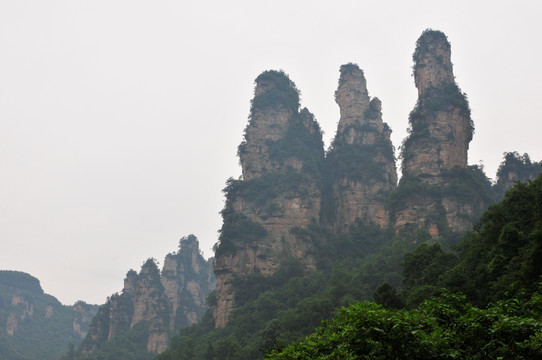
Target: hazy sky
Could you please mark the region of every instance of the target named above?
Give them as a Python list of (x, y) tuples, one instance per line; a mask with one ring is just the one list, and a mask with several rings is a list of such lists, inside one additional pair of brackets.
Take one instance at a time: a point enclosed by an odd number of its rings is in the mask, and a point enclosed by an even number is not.
[(487, 174), (492, 179), (505, 151), (528, 152), (533, 160), (542, 160), (542, 40), (542, 1), (261, 1), (13, 0), (1, 0), (0, 13), (0, 269), (21, 270), (39, 278), (45, 291), (68, 305), (80, 299), (93, 303), (104, 303), (107, 296), (122, 289), (122, 281), (129, 268), (138, 269), (149, 256), (162, 262), (166, 254), (177, 250), (179, 238), (192, 233), (198, 237), (206, 258), (210, 256), (220, 228), (225, 180), (241, 175), (236, 152), (246, 124), (256, 76), (266, 69), (283, 69), (301, 90), (302, 104), (314, 113), (325, 133), (326, 147), (335, 133), (340, 111), (334, 101), (341, 63), (355, 62), (365, 71), (370, 96), (382, 99), (384, 120), (393, 128), (392, 140), (397, 149), (406, 135), (409, 114), (415, 103), (417, 94), (410, 71), (415, 42), (426, 27), (444, 31), (452, 45), (452, 60), (457, 81), (469, 98), (476, 130), (469, 152), (470, 164), (484, 163)]

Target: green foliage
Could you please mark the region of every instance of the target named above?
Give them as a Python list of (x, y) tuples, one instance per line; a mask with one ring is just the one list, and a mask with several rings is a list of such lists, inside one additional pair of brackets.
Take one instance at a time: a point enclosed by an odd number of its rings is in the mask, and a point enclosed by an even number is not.
[(299, 91), (287, 74), (282, 71), (269, 70), (264, 72), (257, 77), (255, 81), (257, 85), (265, 84), (265, 90), (260, 94), (255, 96), (252, 101), (251, 116), (253, 116), (254, 111), (264, 109), (270, 107), (280, 107), (282, 106), (290, 109), (295, 112), (299, 107)]
[[(442, 204), (443, 199), (448, 198), (466, 204), (470, 205), (479, 212), (472, 214), (466, 214), (464, 215), (473, 221), (482, 213), (484, 206), (493, 202), (490, 182), (480, 167), (473, 165), (465, 168), (459, 167), (455, 167), (451, 169), (442, 171), (442, 175), (444, 180), (445, 185), (437, 184), (429, 184), (422, 181), (419, 177), (407, 174), (404, 174), (399, 183), (399, 186), (387, 197), (386, 204), (392, 218), (395, 216), (394, 211), (403, 207), (408, 204), (410, 199), (426, 199), (436, 204)], [(440, 234), (446, 237), (455, 237), (450, 233), (445, 215), (445, 211), (442, 205), (437, 205), (434, 213), (427, 217), (428, 225), (431, 223), (436, 224)]]
[(295, 114), (290, 120), (286, 134), (281, 139), (274, 141), (268, 140), (267, 145), (270, 159), (283, 162), (290, 158), (295, 158), (303, 161), (303, 171), (314, 176), (320, 176), (324, 155), (322, 136), (321, 130), (313, 115), (304, 107), (299, 114)]
[[(375, 144), (370, 145), (353, 143), (355, 144), (339, 143), (336, 139), (326, 157), (327, 169), (326, 174), (334, 178), (346, 178), (359, 181), (385, 181), (384, 174), (385, 168), (389, 162), (394, 161), (394, 149), (390, 142), (382, 138)], [(375, 158), (375, 154), (382, 154), (387, 161), (382, 163)], [(361, 126), (352, 125), (349, 127), (357, 127), (362, 128)]]
[(0, 283), (2, 287), (7, 290), (27, 293), (31, 294), (38, 295), (44, 294), (38, 279), (24, 272), (16, 271), (0, 270)]
[(444, 284), (455, 290), (463, 291), (474, 301), (481, 304), (515, 295), (524, 290), (529, 294), (533, 293), (537, 288), (539, 280), (542, 275), (542, 267), (539, 265), (542, 245), (542, 175), (530, 183), (518, 183), (516, 187), (508, 191), (503, 201), (493, 205), (486, 211), (468, 238), (461, 246), (460, 262), (446, 274)]
[[(400, 148), (400, 158), (407, 159), (409, 152), (414, 144), (418, 145), (427, 143), (433, 146), (437, 146), (437, 139), (433, 138), (430, 129), (430, 125), (437, 113), (442, 112), (449, 112), (455, 110), (459, 110), (461, 114), (469, 119), (468, 141), (470, 141), (474, 132), (474, 124), (471, 118), (471, 111), (466, 94), (462, 92), (455, 82), (451, 82), (442, 85), (438, 88), (428, 88), (420, 95), (414, 108), (409, 115), (410, 128), (408, 129), (409, 135), (403, 141)], [(449, 138), (453, 139), (453, 133), (448, 133)]]
[(253, 221), (243, 214), (234, 211), (230, 209), (225, 209), (222, 213), (224, 220), (223, 226), (220, 231), (219, 242), (214, 246), (215, 256), (219, 256), (228, 253), (232, 253), (240, 246), (252, 243), (253, 242), (266, 236), (267, 232), (263, 226)]
[(286, 348), (273, 351), (265, 358), (269, 360), (288, 359), (493, 359), (513, 358), (518, 359), (533, 359), (542, 356), (541, 337), (542, 324), (539, 311), (533, 310), (540, 306), (541, 298), (537, 295), (525, 303), (514, 299), (498, 303), (487, 309), (479, 309), (468, 303), (464, 296), (445, 294), (440, 297), (427, 301), (417, 309), (409, 311), (385, 309), (373, 303), (362, 302), (342, 309), (335, 318), (327, 322), (314, 333), (302, 341)]
[(455, 254), (444, 252), (438, 243), (433, 244), (421, 244), (412, 252), (405, 254), (402, 261), (403, 277), (403, 290), (406, 294), (405, 299), (406, 305), (411, 308), (415, 307), (423, 300), (427, 299), (436, 293), (438, 288), (440, 276), (452, 267), (457, 261)]
[(255, 90), (259, 89), (259, 93), (255, 95), (251, 102), (249, 121), (244, 133), (244, 139), (238, 147), (237, 155), (240, 156), (246, 151), (247, 142), (246, 141), (247, 130), (255, 116), (256, 111), (264, 111), (271, 108), (279, 109), (283, 108), (291, 110), (292, 114), (298, 114), (300, 93), (295, 84), (284, 71), (269, 70), (262, 73), (254, 80), (257, 85)]
[[(296, 259), (285, 259), (275, 273), (271, 276), (265, 277), (260, 274), (253, 274), (245, 279), (238, 279), (233, 282), (237, 308), (225, 329), (212, 329), (211, 320), (180, 331), (180, 336), (184, 339), (190, 339), (194, 345), (192, 359), (221, 359), (220, 350), (228, 351), (231, 359), (262, 359), (265, 352), (273, 348), (285, 346), (294, 341), (298, 341), (315, 329), (321, 321), (334, 315), (338, 308), (358, 301), (371, 299), (376, 289), (384, 280), (397, 287), (401, 282), (399, 261), (408, 248), (404, 242), (394, 238), (392, 229), (383, 230), (376, 226), (366, 225), (359, 222), (347, 232), (339, 235), (335, 234), (315, 223), (304, 229), (293, 229), (294, 236), (313, 244), (314, 252), (306, 255), (316, 257), (318, 269), (307, 274), (303, 266)], [(184, 352), (176, 339), (169, 351), (158, 358), (162, 360), (175, 359), (174, 354)]]
[(511, 180), (516, 182), (521, 181), (533, 180), (540, 174), (542, 173), (542, 161), (538, 162), (532, 162), (528, 154), (526, 153), (522, 155), (516, 152), (503, 153), (504, 159), (500, 165), (497, 172), (497, 180), (493, 190), (494, 191), (494, 195), (497, 201), (501, 201), (504, 197), (505, 190), (507, 190)]
[[(160, 271), (154, 259), (150, 258), (142, 265), (139, 275), (132, 270), (128, 272), (126, 281), (130, 283), (135, 290), (136, 294), (131, 291), (125, 291), (119, 295), (118, 293), (112, 295), (105, 304), (101, 306), (97, 314), (93, 319), (89, 332), (81, 345), (75, 353), (74, 360), (111, 360), (115, 359), (136, 360), (150, 360), (154, 355), (147, 351), (147, 344), (150, 336), (154, 332), (169, 328), (172, 314), (172, 309), (162, 284)], [(144, 296), (146, 302), (144, 312), (144, 317), (151, 320), (133, 323), (135, 310), (134, 306), (138, 296), (140, 301)], [(182, 244), (198, 240), (190, 237), (181, 239)], [(188, 270), (184, 279), (187, 283), (192, 280)], [(177, 311), (188, 305), (184, 303), (186, 299), (181, 297), (182, 302)], [(170, 255), (182, 257), (182, 248), (178, 254)], [(203, 287), (199, 291), (205, 291)]]
[(279, 197), (292, 193), (301, 195), (307, 191), (306, 184), (312, 179), (305, 174), (294, 170), (290, 170), (283, 174), (279, 173), (270, 173), (254, 179), (248, 180), (240, 180), (228, 179), (226, 188), (222, 191), (226, 193), (226, 208), (230, 205), (232, 201), (240, 197), (249, 202), (261, 208), (264, 208)]
[(475, 304), (483, 306), (492, 301), (496, 301), (523, 294), (529, 296), (537, 291), (542, 272), (540, 261), (542, 254), (542, 175), (529, 184), (521, 183), (508, 192), (503, 202), (492, 205), (483, 215), (475, 228), (457, 248), (458, 254), (445, 253), (440, 246), (423, 244), (413, 252), (405, 255), (403, 262), (404, 296), (409, 306), (415, 306), (420, 301), (437, 292), (439, 288), (445, 287), (453, 291), (465, 293)]
[(349, 63), (341, 65), (340, 70), (341, 73), (346, 72), (350, 72), (358, 70), (362, 72), (363, 74), (363, 70), (359, 68), (359, 65), (355, 63), (349, 62)]
[(153, 354), (147, 351), (146, 347), (149, 331), (149, 322), (139, 322), (128, 331), (119, 332), (119, 335), (109, 340), (93, 354), (78, 354), (73, 358), (77, 360), (149, 360), (153, 358)]
[(268, 216), (279, 215), (284, 212), (281, 198), (293, 195), (302, 197), (307, 201), (311, 195), (309, 186), (313, 183), (313, 179), (306, 173), (291, 169), (284, 173), (272, 173), (250, 180), (240, 180), (228, 179), (227, 185), (223, 191), (226, 195), (226, 205), (222, 212), (224, 222), (220, 234), (219, 241), (214, 247), (215, 254), (231, 253), (240, 246), (248, 244), (267, 235), (267, 231), (259, 224), (250, 219), (245, 215), (233, 210), (233, 202), (240, 198), (263, 210), (259, 215), (264, 219)]
[[(79, 344), (81, 340), (80, 336), (73, 329), (74, 320), (77, 316), (73, 307), (62, 305), (55, 297), (43, 293), (39, 280), (26, 273), (15, 271), (0, 271), (0, 324), (4, 324), (0, 330), (0, 359), (19, 360), (32, 360), (36, 359), (51, 360), (59, 359), (66, 351), (70, 344)], [(8, 319), (16, 322), (16, 327), (10, 329), (14, 332), (10, 335), (7, 330)], [(96, 306), (84, 304), (89, 308), (90, 312), (98, 310)], [(12, 302), (16, 298), (18, 299), (16, 303)]]
[[(262, 359), (265, 352), (270, 352), (269, 359), (371, 359), (404, 358), (432, 359), (437, 358), (486, 359), (509, 358), (539, 358), (542, 346), (541, 327), (542, 299), (536, 292), (542, 269), (539, 260), (542, 256), (542, 212), (541, 177), (529, 185), (524, 184), (511, 191), (503, 203), (492, 206), (482, 218), (475, 231), (457, 249), (458, 253), (447, 253), (439, 244), (423, 244), (414, 251), (404, 256), (413, 247), (393, 235), (393, 229), (382, 229), (358, 222), (348, 232), (337, 234), (315, 223), (306, 228), (293, 230), (294, 235), (313, 244), (314, 252), (306, 255), (315, 257), (318, 269), (307, 275), (296, 260), (285, 261), (273, 276), (267, 277), (256, 274), (234, 283), (236, 298), (239, 305), (225, 329), (214, 329), (211, 314), (200, 324), (181, 331), (179, 340), (175, 340), (170, 350), (161, 356), (160, 360), (175, 359), (174, 355), (188, 350), (192, 359), (218, 359), (227, 353), (231, 359)], [(329, 319), (341, 307), (374, 297), (385, 309), (373, 303), (362, 303), (340, 310), (338, 316), (301, 342), (286, 348), (292, 342), (300, 341), (325, 319)], [(465, 291), (466, 296), (449, 294), (444, 287), (454, 291)], [(436, 194), (441, 195), (458, 189), (437, 189)], [(505, 284), (513, 285), (504, 293), (500, 287)], [(187, 342), (194, 345), (187, 349), (180, 345)], [(417, 237), (421, 242), (426, 236), (420, 232)], [(461, 178), (466, 173), (448, 175)], [(423, 302), (435, 294), (438, 298)], [(409, 310), (400, 310), (405, 302)], [(497, 282), (490, 280), (499, 274)]]
[(375, 303), (379, 304), (388, 309), (400, 309), (405, 307), (404, 301), (397, 292), (397, 290), (387, 282), (383, 282), (375, 291), (374, 295), (374, 299)]
[(413, 54), (413, 60), (416, 64), (421, 57), (421, 56), (427, 53), (434, 44), (439, 43), (444, 44), (446, 50), (450, 50), (451, 48), (446, 35), (442, 32), (437, 30), (430, 29), (426, 29), (418, 39), (416, 43), (415, 51)]

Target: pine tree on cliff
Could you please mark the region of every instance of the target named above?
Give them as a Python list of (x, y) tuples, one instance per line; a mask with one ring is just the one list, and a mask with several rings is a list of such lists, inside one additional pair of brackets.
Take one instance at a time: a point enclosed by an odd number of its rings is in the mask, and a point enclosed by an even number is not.
[(395, 226), (399, 232), (410, 229), (422, 228), (434, 237), (453, 231), (463, 231), (469, 229), (485, 207), (491, 200), (490, 185), (483, 171), (475, 166), (468, 166), (467, 154), (474, 128), (467, 99), (455, 82), (451, 57), (451, 48), (446, 36), (441, 31), (425, 30), (418, 40), (413, 57), (414, 62), (413, 73), (418, 93), (418, 99), (415, 107), (409, 117), (409, 135), (403, 142), (401, 147), (402, 169), (403, 176), (397, 189), (390, 199), (389, 204)]

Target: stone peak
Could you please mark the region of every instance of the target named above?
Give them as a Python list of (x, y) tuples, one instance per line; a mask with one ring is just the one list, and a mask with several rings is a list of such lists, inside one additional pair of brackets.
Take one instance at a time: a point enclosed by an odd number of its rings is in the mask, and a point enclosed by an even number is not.
[(413, 73), (415, 80), (415, 84), (418, 90), (420, 96), (426, 89), (440, 87), (446, 84), (455, 82), (453, 72), (453, 65), (451, 61), (451, 46), (446, 36), (443, 32), (436, 30), (426, 29), (418, 39), (416, 43), (416, 49), (413, 55), (414, 66), (413, 67)]
[(192, 234), (189, 235), (181, 238), (180, 241), (179, 246), (180, 250), (185, 251), (194, 251), (199, 252), (199, 242), (196, 236)]
[(297, 112), (299, 104), (300, 93), (295, 84), (283, 70), (268, 70), (261, 73), (255, 80), (255, 84), (254, 97), (252, 101), (252, 112), (256, 109), (263, 109), (269, 107), (283, 106)]
[(363, 71), (357, 64), (350, 63), (340, 66), (340, 77), (338, 87), (335, 93), (335, 99), (340, 109), (340, 118), (338, 131), (341, 132), (348, 126), (354, 124), (362, 124), (365, 120), (365, 113), (370, 105), (370, 98), (367, 90), (367, 86)]

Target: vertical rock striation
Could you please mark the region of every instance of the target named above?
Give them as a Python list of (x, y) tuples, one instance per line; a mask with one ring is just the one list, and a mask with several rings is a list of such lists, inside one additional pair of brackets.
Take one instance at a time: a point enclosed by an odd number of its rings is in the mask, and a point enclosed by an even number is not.
[(409, 116), (410, 127), (408, 136), (403, 143), (401, 149), (403, 176), (398, 188), (391, 201), (395, 227), (400, 231), (407, 228), (424, 228), (433, 236), (437, 236), (447, 231), (463, 231), (469, 229), (477, 216), (487, 204), (489, 195), (487, 180), (480, 168), (468, 166), (467, 155), (474, 129), (467, 100), (455, 82), (451, 60), (451, 47), (445, 35), (440, 31), (426, 30), (417, 41), (416, 48), (413, 56), (415, 84), (418, 90), (418, 98), (416, 106)]
[(145, 347), (148, 352), (157, 354), (166, 350), (169, 344), (169, 337), (172, 332), (186, 326), (196, 323), (206, 310), (205, 299), (214, 288), (216, 282), (211, 269), (211, 262), (204, 260), (200, 252), (198, 240), (194, 235), (189, 236), (181, 239), (179, 252), (167, 254), (161, 274), (153, 259), (146, 260), (139, 273), (131, 269), (126, 276), (122, 293), (112, 295), (105, 304), (99, 310), (92, 322), (90, 329), (79, 350), (83, 354), (91, 354), (96, 352), (107, 342), (136, 329), (144, 328), (147, 340)]
[(382, 120), (381, 103), (379, 99), (369, 97), (363, 72), (356, 64), (341, 65), (339, 85), (335, 95), (336, 101), (339, 106), (341, 115), (336, 135), (326, 159), (327, 165), (327, 174), (331, 179), (331, 203), (326, 205), (335, 213), (331, 215), (331, 223), (339, 230), (343, 230), (358, 219), (366, 223), (373, 223), (383, 227), (388, 224), (389, 216), (385, 208), (386, 197), (390, 191), (394, 189), (397, 183), (397, 177), (393, 145), (390, 140), (391, 130)]
[(255, 273), (270, 275), (274, 273), (284, 258), (299, 258), (308, 269), (314, 266), (312, 257), (306, 254), (311, 245), (294, 236), (293, 229), (306, 226), (320, 217), (321, 189), (318, 181), (324, 156), (321, 131), (312, 114), (306, 109), (299, 110), (299, 93), (294, 84), (284, 72), (266, 71), (257, 78), (249, 121), (245, 131), (245, 139), (239, 147), (238, 152), (242, 169), (242, 180), (230, 179), (226, 188), (226, 205), (222, 213), (224, 221), (219, 241), (215, 249), (214, 271), (217, 277), (216, 304), (213, 309), (217, 328), (225, 326), (235, 304), (233, 282)]
[(451, 47), (445, 35), (438, 31), (429, 30), (424, 32), (417, 42), (417, 46), (413, 56), (415, 85), (418, 89), (418, 101), (409, 118), (410, 124), (410, 135), (405, 141), (402, 147), (403, 162), (402, 166), (403, 174), (408, 175), (420, 176), (428, 183), (437, 183), (442, 181), (442, 171), (456, 167), (467, 167), (467, 153), (474, 129), (466, 96), (460, 90), (455, 82), (451, 60)]
[(172, 329), (177, 329), (194, 324), (204, 315), (206, 308), (206, 297), (216, 288), (216, 279), (212, 271), (212, 262), (204, 259), (201, 255), (197, 238), (192, 234), (180, 240), (180, 249), (182, 250), (177, 253), (168, 254), (165, 259), (161, 279), (167, 297), (169, 302), (172, 306), (172, 312), (169, 327)]

